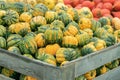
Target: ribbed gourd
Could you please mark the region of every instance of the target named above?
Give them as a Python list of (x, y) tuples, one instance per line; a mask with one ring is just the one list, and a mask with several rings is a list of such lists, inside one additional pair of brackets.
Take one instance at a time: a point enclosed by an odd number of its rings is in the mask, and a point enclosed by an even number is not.
[(41, 16), (35, 16), (37, 17), (33, 17), (30, 22), (31, 27), (30, 25), (31, 29), (31, 30), (35, 31), (36, 30), (38, 29), (36, 28), (42, 25), (46, 25), (47, 21), (46, 21), (45, 17)]
[(5, 75), (5, 76), (13, 78), (13, 79), (18, 80), (19, 78), (19, 73), (16, 72), (12, 70), (7, 68), (3, 68), (1, 74)]
[(15, 46), (12, 46), (7, 49), (7, 50), (16, 54), (21, 54), (21, 53), (19, 48)]
[(6, 49), (7, 46), (6, 43), (7, 45), (6, 40), (4, 37), (0, 37), (0, 48)]
[(34, 6), (38, 3), (37, 2), (36, 0), (24, 0), (21, 2), (27, 3), (33, 6)]
[(71, 15), (65, 12), (59, 12), (58, 15), (58, 19), (62, 21), (63, 22), (65, 26), (69, 24), (69, 23), (73, 21), (73, 19)]
[(63, 3), (57, 3), (54, 8), (53, 10), (55, 10), (57, 12), (63, 12), (68, 10), (68, 7)]
[(88, 80), (93, 80), (96, 76), (96, 70), (92, 70), (84, 74), (85, 78)]
[(113, 34), (114, 30), (111, 25), (104, 25), (103, 28), (109, 33)]
[(19, 34), (22, 36), (26, 35), (27, 33), (31, 32), (30, 24), (26, 22), (21, 22), (14, 24), (10, 25), (8, 29), (10, 33), (14, 33)]
[(58, 49), (58, 51), (56, 53), (56, 59), (58, 63), (61, 63), (65, 61), (69, 61), (73, 60), (77, 58), (77, 54), (75, 50), (72, 48), (62, 48)]
[(23, 37), (18, 34), (10, 34), (7, 39), (7, 47), (15, 46), (19, 46), (18, 45), (22, 38)]
[(60, 45), (58, 44), (50, 44), (45, 47), (45, 52), (48, 54), (55, 55), (57, 51), (60, 47)]
[(21, 74), (19, 80), (38, 80), (36, 78), (29, 76)]
[(33, 59), (35, 58), (30, 54), (24, 54), (22, 55), (28, 58)]
[(54, 20), (50, 25), (51, 28), (56, 27), (56, 28), (60, 28), (62, 31), (65, 27), (65, 26), (63, 22), (59, 20)]
[(37, 59), (41, 61), (51, 64), (54, 66), (56, 66), (56, 60), (54, 56), (50, 54), (44, 53), (39, 53), (41, 54), (36, 53), (36, 59)]
[(45, 25), (43, 25), (37, 28), (39, 29), (35, 32), (38, 33), (45, 33), (45, 31), (49, 28), (49, 24)]
[(74, 37), (76, 37), (78, 41), (78, 46), (82, 46), (88, 43), (89, 43), (90, 38), (89, 34), (84, 31), (80, 30), (79, 30), (78, 34)]
[(93, 30), (94, 33), (98, 28), (101, 28), (101, 23), (100, 22), (93, 19), (92, 20), (91, 19), (92, 25), (91, 29)]
[(88, 33), (91, 39), (93, 37), (93, 33), (92, 29), (88, 28), (87, 28), (82, 31), (84, 31)]
[(114, 35), (117, 39), (117, 42), (120, 42), (120, 30), (116, 30), (115, 32), (114, 30)]
[(79, 19), (78, 22), (79, 28), (82, 30), (88, 28), (90, 28), (91, 30), (92, 24), (92, 23), (90, 19), (83, 17)]
[(89, 44), (83, 46), (83, 49), (82, 47), (81, 52), (82, 56), (84, 56), (94, 52), (97, 51), (97, 50), (93, 44), (89, 43)]
[(79, 18), (78, 11), (74, 8), (68, 8), (67, 11), (67, 13), (71, 15), (73, 18), (73, 20), (77, 22)]
[(18, 22), (19, 20), (19, 14), (14, 10), (7, 10), (6, 13), (2, 18), (5, 24), (9, 26), (10, 25)]
[(113, 19), (112, 17), (112, 26), (117, 30), (119, 30), (120, 28), (120, 19), (118, 17), (114, 17)]
[(48, 9), (44, 4), (40, 3), (38, 4), (37, 4), (33, 7), (32, 14), (34, 16), (44, 16), (46, 12), (47, 10), (48, 12)]
[(21, 14), (19, 20), (23, 22), (30, 22), (30, 21), (32, 18), (32, 14), (29, 12), (24, 12), (22, 13)]
[(102, 66), (101, 66), (98, 68), (96, 70), (97, 75), (100, 75), (106, 73), (109, 69), (104, 65)]
[(111, 19), (108, 17), (101, 17), (101, 19), (100, 17), (98, 21), (101, 23), (102, 26), (107, 25), (111, 25)]
[(119, 66), (119, 60), (115, 60), (111, 62), (104, 65), (108, 68), (111, 69), (115, 68)]
[(5, 10), (9, 7), (7, 7), (7, 3), (4, 1), (0, 1), (0, 10)]
[(52, 23), (53, 21), (58, 19), (58, 15), (57, 12), (53, 11), (49, 11), (51, 10), (47, 11), (46, 10), (45, 17), (48, 24)]
[(56, 0), (44, 0), (43, 4), (44, 3), (50, 10), (54, 10), (52, 9), (54, 8), (56, 4)]
[(76, 37), (72, 36), (64, 36), (62, 40), (62, 46), (65, 47), (70, 48), (68, 47), (72, 48), (76, 48), (78, 45), (78, 41)]
[(0, 10), (0, 25), (4, 25), (4, 22), (2, 18), (6, 13), (6, 10)]
[(82, 75), (76, 78), (74, 79), (77, 80), (87, 80), (84, 75)]
[(0, 25), (0, 36), (6, 36), (6, 27), (5, 27), (2, 25)]
[(36, 35), (35, 38), (35, 42), (37, 43), (37, 47), (44, 47), (45, 45), (45, 38), (43, 33), (40, 33)]
[(63, 34), (61, 30), (61, 29), (53, 27), (54, 28), (49, 28), (46, 30), (44, 34), (45, 34), (45, 38), (47, 43), (53, 43), (51, 44), (56, 43), (61, 43), (62, 42)]
[(64, 28), (63, 32), (64, 36), (74, 36), (78, 33), (78, 29), (76, 25), (72, 24), (72, 22), (70, 23)]
[(82, 17), (89, 18), (89, 19), (93, 18), (93, 15), (91, 11), (88, 7), (82, 7), (82, 8), (78, 10), (78, 13), (80, 17)]
[(24, 37), (23, 37), (19, 44), (19, 48), (23, 55), (24, 54), (30, 54), (34, 55), (36, 53), (37, 49), (37, 45), (33, 37), (31, 36), (26, 36)]

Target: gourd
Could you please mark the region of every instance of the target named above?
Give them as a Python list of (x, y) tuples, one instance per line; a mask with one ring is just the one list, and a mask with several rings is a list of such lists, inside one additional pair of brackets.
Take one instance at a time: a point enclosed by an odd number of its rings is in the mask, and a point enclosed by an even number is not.
[(104, 25), (103, 28), (109, 33), (113, 34), (114, 31), (111, 25)]
[(3, 37), (1, 36), (5, 37), (6, 35), (6, 27), (5, 27), (2, 25), (0, 25), (0, 36)]
[(84, 75), (87, 80), (91, 80), (95, 78), (96, 76), (96, 70), (92, 70), (88, 72), (84, 74)]
[(22, 38), (23, 37), (18, 34), (10, 34), (7, 39), (7, 47), (15, 46), (19, 46), (18, 45), (22, 39)]
[(43, 25), (37, 28), (39, 29), (35, 32), (38, 33), (45, 33), (45, 31), (49, 28), (49, 24), (45, 24), (47, 25)]
[(91, 30), (92, 24), (92, 23), (90, 19), (83, 17), (79, 19), (78, 22), (79, 28), (82, 30), (88, 28), (90, 28)]
[(101, 28), (101, 23), (98, 21), (92, 19), (91, 21), (92, 23), (92, 27), (91, 28), (93, 31), (94, 32), (99, 28)]
[(74, 79), (77, 80), (87, 80), (84, 75), (82, 75), (76, 78)]
[(72, 48), (59, 48), (57, 51), (55, 57), (56, 55), (56, 59), (58, 63), (61, 63), (65, 61), (69, 61), (73, 60), (77, 58), (77, 54), (75, 50)]
[(50, 10), (54, 10), (52, 9), (54, 8), (56, 4), (56, 0), (44, 0), (43, 4), (44, 3)]
[(93, 15), (91, 11), (88, 7), (82, 7), (82, 8), (78, 10), (78, 13), (80, 17), (82, 17), (89, 18), (89, 19), (93, 18)]
[(50, 44), (57, 43), (61, 43), (62, 42), (63, 34), (61, 30), (61, 29), (53, 27), (54, 28), (49, 28), (45, 31), (44, 35), (45, 33), (45, 39), (47, 43), (52, 43)]
[(96, 69), (97, 75), (100, 75), (106, 73), (108, 70), (108, 68), (104, 65)]
[(65, 47), (70, 48), (68, 47), (72, 48), (76, 48), (78, 45), (78, 41), (76, 37), (72, 36), (64, 36), (62, 42), (62, 46)]
[(93, 31), (91, 29), (87, 28), (82, 31), (84, 31), (88, 33), (91, 39), (93, 36)]
[(45, 52), (48, 54), (55, 55), (57, 51), (60, 47), (59, 44), (50, 44), (45, 47)]
[(40, 33), (36, 35), (35, 38), (35, 42), (37, 43), (37, 47), (44, 47), (45, 45), (45, 41), (44, 34), (42, 33)]
[(115, 68), (119, 66), (119, 60), (115, 60), (111, 62), (104, 65), (108, 68), (111, 69)]
[(7, 10), (6, 13), (2, 18), (2, 20), (3, 20), (5, 24), (9, 26), (10, 25), (18, 22), (19, 20), (19, 14), (14, 10)]
[(0, 37), (0, 48), (6, 49), (7, 45), (7, 43), (5, 42), (7, 42), (5, 38), (4, 37)]
[(57, 12), (63, 12), (68, 10), (68, 7), (63, 3), (57, 3), (54, 8), (53, 10), (55, 10)]
[(47, 21), (46, 21), (45, 17), (41, 16), (35, 16), (37, 17), (33, 17), (30, 22), (31, 27), (30, 25), (32, 31), (34, 31), (38, 29), (36, 28), (42, 25), (46, 25)]
[(101, 19), (100, 17), (98, 21), (101, 23), (101, 26), (107, 25), (111, 25), (111, 19), (108, 17), (101, 17)]
[(115, 32), (114, 30), (114, 35), (117, 39), (117, 42), (120, 42), (120, 30), (116, 30)]
[(46, 20), (48, 24), (52, 23), (53, 21), (58, 19), (58, 15), (57, 12), (53, 11), (46, 11), (45, 16)]
[(20, 16), (19, 20), (25, 22), (30, 22), (30, 21), (32, 18), (32, 14), (29, 12), (23, 12)]
[(12, 46), (7, 49), (7, 50), (16, 54), (21, 54), (21, 53), (19, 48), (15, 46)]
[(38, 80), (36, 78), (29, 76), (21, 74), (19, 80)]

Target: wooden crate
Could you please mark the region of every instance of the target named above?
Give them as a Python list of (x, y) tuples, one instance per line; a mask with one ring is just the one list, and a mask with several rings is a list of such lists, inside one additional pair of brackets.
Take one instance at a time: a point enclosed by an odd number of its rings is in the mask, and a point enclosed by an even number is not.
[[(74, 80), (74, 78), (79, 76), (89, 71), (97, 68), (100, 67), (100, 66), (117, 59), (120, 58), (120, 43), (119, 43), (107, 48), (90, 54), (83, 57), (81, 57), (75, 60), (71, 61), (63, 66), (61, 67), (56, 67), (52, 65), (48, 64), (38, 60), (32, 59), (27, 58), (21, 55), (14, 54), (5, 50), (1, 49), (0, 50), (0, 66), (6, 67), (7, 68), (12, 69), (17, 72), (19, 72), (23, 74), (32, 76), (38, 78), (38, 80)], [(119, 67), (117, 68), (112, 70), (103, 75), (102, 75), (98, 77), (94, 79), (96, 80), (116, 80), (120, 80), (120, 76), (117, 75), (120, 74), (120, 68)], [(108, 79), (108, 75), (110, 78)], [(117, 71), (118, 69), (119, 71)]]

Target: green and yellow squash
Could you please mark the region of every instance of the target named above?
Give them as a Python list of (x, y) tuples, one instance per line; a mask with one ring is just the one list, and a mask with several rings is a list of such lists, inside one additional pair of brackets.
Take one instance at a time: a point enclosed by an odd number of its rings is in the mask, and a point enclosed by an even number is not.
[(21, 54), (21, 53), (19, 48), (15, 46), (12, 46), (7, 49), (7, 50), (16, 54)]
[(37, 17), (33, 17), (30, 22), (31, 31), (32, 29), (34, 31), (38, 29), (36, 28), (42, 25), (46, 25), (47, 21), (46, 21), (45, 17), (41, 16), (35, 16)]
[(97, 75), (100, 75), (106, 73), (108, 70), (108, 68), (104, 65), (96, 69)]
[(4, 37), (0, 37), (0, 48), (6, 49), (7, 45), (7, 43), (5, 42), (7, 42), (5, 38)]
[(101, 23), (100, 22), (93, 19), (92, 20), (91, 19), (92, 25), (91, 29), (93, 30), (94, 33), (98, 28), (101, 28)]
[(116, 30), (115, 32), (114, 30), (114, 35), (117, 39), (117, 42), (120, 42), (120, 30)]
[(6, 35), (6, 27), (5, 27), (2, 25), (0, 25), (0, 36), (3, 37), (1, 36), (5, 37)]
[(87, 80), (84, 75), (82, 75), (76, 78), (74, 79), (77, 80)]
[(29, 76), (21, 74), (19, 80), (38, 80), (36, 78)]
[(113, 34), (114, 30), (112, 26), (110, 25), (104, 25), (103, 28), (109, 33)]
[(44, 47), (45, 45), (45, 38), (43, 33), (40, 33), (36, 35), (35, 38), (35, 42), (37, 43), (37, 47)]
[(54, 8), (53, 10), (57, 12), (63, 12), (68, 10), (68, 7), (63, 3), (57, 3)]
[(18, 34), (10, 34), (7, 39), (7, 46), (8, 48), (12, 46), (18, 46), (18, 45), (22, 39), (22, 38), (23, 37)]
[(78, 41), (76, 37), (72, 36), (64, 36), (62, 40), (62, 46), (67, 48), (71, 47), (69, 48), (76, 48), (78, 45)]
[(88, 28), (87, 28), (82, 31), (84, 31), (88, 33), (91, 39), (93, 37), (93, 33), (92, 29)]
[(111, 25), (111, 19), (108, 17), (101, 17), (101, 19), (100, 17), (98, 21), (101, 23), (102, 26), (107, 25)]
[(85, 78), (88, 80), (93, 80), (96, 76), (96, 70), (92, 70), (84, 74)]
[(21, 14), (19, 20), (25, 22), (30, 22), (30, 21), (32, 18), (32, 14), (29, 12), (24, 12), (22, 13)]
[(17, 11), (13, 10), (7, 10), (6, 13), (2, 18), (2, 20), (3, 20), (5, 24), (9, 26), (10, 25), (18, 22), (19, 20), (19, 13), (18, 15)]
[(38, 34), (39, 33), (45, 33), (45, 32), (49, 27), (51, 25), (47, 24), (45, 25), (43, 25), (37, 28), (39, 29), (35, 32)]
[(109, 63), (105, 64), (106, 67), (110, 69), (113, 69), (119, 66), (119, 60), (115, 60)]
[(58, 15), (57, 12), (53, 11), (48, 11), (45, 13), (45, 17), (48, 24), (52, 23), (53, 21), (58, 19)]
[(62, 42), (63, 34), (61, 30), (61, 29), (53, 27), (54, 28), (49, 28), (45, 31), (44, 35), (45, 33), (45, 39), (47, 43), (53, 43), (51, 44), (56, 43), (61, 43)]
[(35, 58), (30, 54), (24, 54), (22, 55), (28, 58), (33, 59)]

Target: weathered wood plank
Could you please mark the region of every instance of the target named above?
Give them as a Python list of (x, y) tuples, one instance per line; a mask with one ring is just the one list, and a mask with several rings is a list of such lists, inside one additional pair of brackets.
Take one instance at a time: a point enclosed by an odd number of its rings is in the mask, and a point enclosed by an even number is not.
[(75, 63), (75, 77), (79, 77), (78, 76), (83, 74), (89, 71), (97, 68), (102, 65), (104, 65), (104, 64), (112, 61), (116, 59), (120, 58), (120, 44), (116, 44), (116, 45), (110, 47), (103, 50), (101, 50), (86, 56), (75, 60), (71, 61), (71, 63)]
[(1, 74), (0, 75), (0, 80), (16, 80), (5, 76)]
[(66, 80), (70, 79), (68, 80), (73, 80), (74, 76), (74, 65), (72, 64), (68, 65), (70, 66), (62, 67), (63, 68), (53, 66), (49, 64), (45, 63), (44, 62), (33, 59), (29, 59), (23, 56), (14, 54), (2, 49), (0, 49), (0, 65), (7, 68), (11, 69), (17, 72), (19, 72), (23, 74), (32, 76), (38, 78), (38, 80)]
[(114, 69), (112, 70), (111, 70), (104, 74), (95, 78), (94, 80), (120, 80), (120, 67)]

